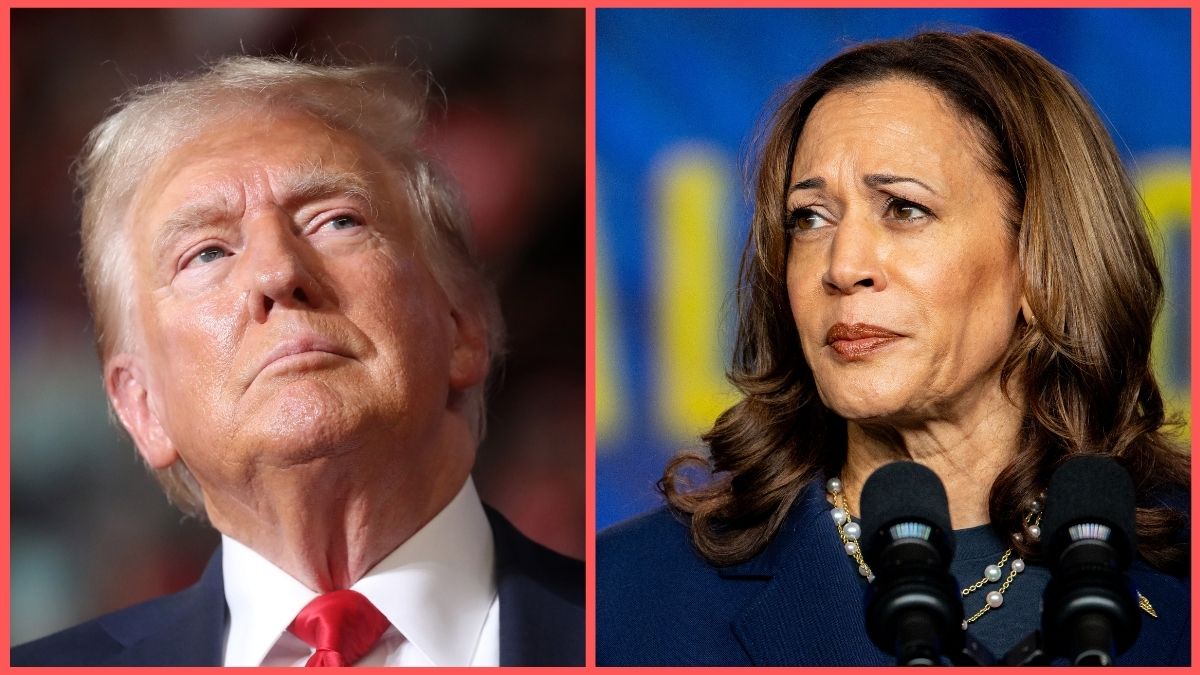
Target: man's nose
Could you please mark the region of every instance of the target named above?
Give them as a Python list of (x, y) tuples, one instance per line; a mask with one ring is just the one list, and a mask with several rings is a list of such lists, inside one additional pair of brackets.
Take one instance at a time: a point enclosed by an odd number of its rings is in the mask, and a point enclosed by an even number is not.
[(827, 292), (834, 294), (850, 294), (868, 289), (881, 292), (887, 286), (887, 277), (882, 261), (881, 249), (886, 233), (881, 225), (872, 221), (867, 217), (846, 217), (838, 225), (830, 246), (828, 266), (822, 280)]
[(248, 309), (252, 319), (260, 323), (265, 322), (276, 307), (318, 309), (326, 302), (326, 294), (320, 282), (313, 272), (315, 266), (314, 253), (301, 235), (295, 231), (292, 224), (285, 214), (277, 211), (260, 215), (246, 227), (247, 241), (244, 257), (249, 276)]

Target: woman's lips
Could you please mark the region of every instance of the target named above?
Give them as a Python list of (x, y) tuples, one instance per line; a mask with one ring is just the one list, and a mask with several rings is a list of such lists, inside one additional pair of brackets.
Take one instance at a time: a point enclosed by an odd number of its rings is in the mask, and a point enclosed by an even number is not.
[(829, 329), (826, 339), (827, 343), (838, 355), (847, 360), (857, 360), (894, 342), (903, 336), (887, 329), (877, 326), (860, 323), (854, 324), (836, 323)]

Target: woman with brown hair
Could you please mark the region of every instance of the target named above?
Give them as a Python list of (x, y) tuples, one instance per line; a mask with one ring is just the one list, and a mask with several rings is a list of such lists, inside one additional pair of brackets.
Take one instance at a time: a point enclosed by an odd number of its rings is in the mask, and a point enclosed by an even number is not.
[(754, 216), (740, 271), (737, 332), (731, 378), (743, 395), (704, 436), (711, 456), (681, 455), (668, 466), (660, 483), (668, 507), (602, 533), (597, 546), (597, 662), (601, 664), (830, 665), (894, 663), (866, 638), (862, 597), (873, 576), (859, 549), (859, 500), (864, 482), (876, 468), (897, 460), (912, 460), (933, 470), (945, 487), (957, 550), (949, 569), (962, 587), (965, 631), (999, 656), (1040, 626), (1040, 600), (1050, 575), (1039, 555), (1039, 521), (1049, 477), (1066, 458), (1090, 454), (1111, 456), (1130, 473), (1136, 493), (1137, 559), (1129, 571), (1145, 612), (1139, 637), (1118, 664), (1188, 664), (1190, 655), (1187, 510), (1190, 460), (1164, 433), (1164, 406), (1149, 363), (1153, 325), (1163, 292), (1139, 199), (1097, 114), (1067, 77), (1035, 52), (1009, 38), (979, 33), (923, 33), (911, 38), (868, 43), (845, 52), (784, 93), (766, 130), (756, 176)]

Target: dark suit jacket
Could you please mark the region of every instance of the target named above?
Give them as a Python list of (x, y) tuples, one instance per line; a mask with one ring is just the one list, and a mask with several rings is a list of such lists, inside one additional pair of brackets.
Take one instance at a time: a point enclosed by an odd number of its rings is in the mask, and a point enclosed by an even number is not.
[[(686, 526), (662, 509), (608, 529), (598, 536), (596, 567), (596, 665), (796, 665), (892, 665), (895, 660), (877, 649), (865, 633), (863, 584), (836, 536), (821, 480), (813, 482), (801, 493), (778, 534), (761, 553), (743, 564), (720, 568), (707, 564), (692, 548)], [(1118, 664), (1185, 665), (1190, 661), (1190, 581), (1159, 573), (1139, 561), (1129, 571), (1135, 585), (1153, 603), (1158, 619), (1143, 615), (1142, 628), (1136, 644), (1117, 660)]]
[[(222, 664), (224, 631), (228, 619), (224, 593), (219, 549), (196, 584), (178, 593), (143, 603), (11, 649), (12, 666), (43, 665), (68, 666), (218, 666)], [(585, 632), (583, 563), (548, 550), (524, 537), (502, 516), (490, 508), (486, 510), (494, 533), (498, 593), (500, 601), (500, 665), (583, 665)]]

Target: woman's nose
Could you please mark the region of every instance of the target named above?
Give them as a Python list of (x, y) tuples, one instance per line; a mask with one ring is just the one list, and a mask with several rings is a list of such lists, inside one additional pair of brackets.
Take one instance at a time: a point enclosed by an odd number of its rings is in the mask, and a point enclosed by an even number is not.
[(838, 225), (831, 242), (828, 267), (822, 279), (823, 285), (829, 293), (850, 294), (869, 289), (881, 292), (886, 287), (887, 279), (882, 263), (881, 248), (885, 235), (880, 228), (866, 219), (854, 219), (846, 218)]

